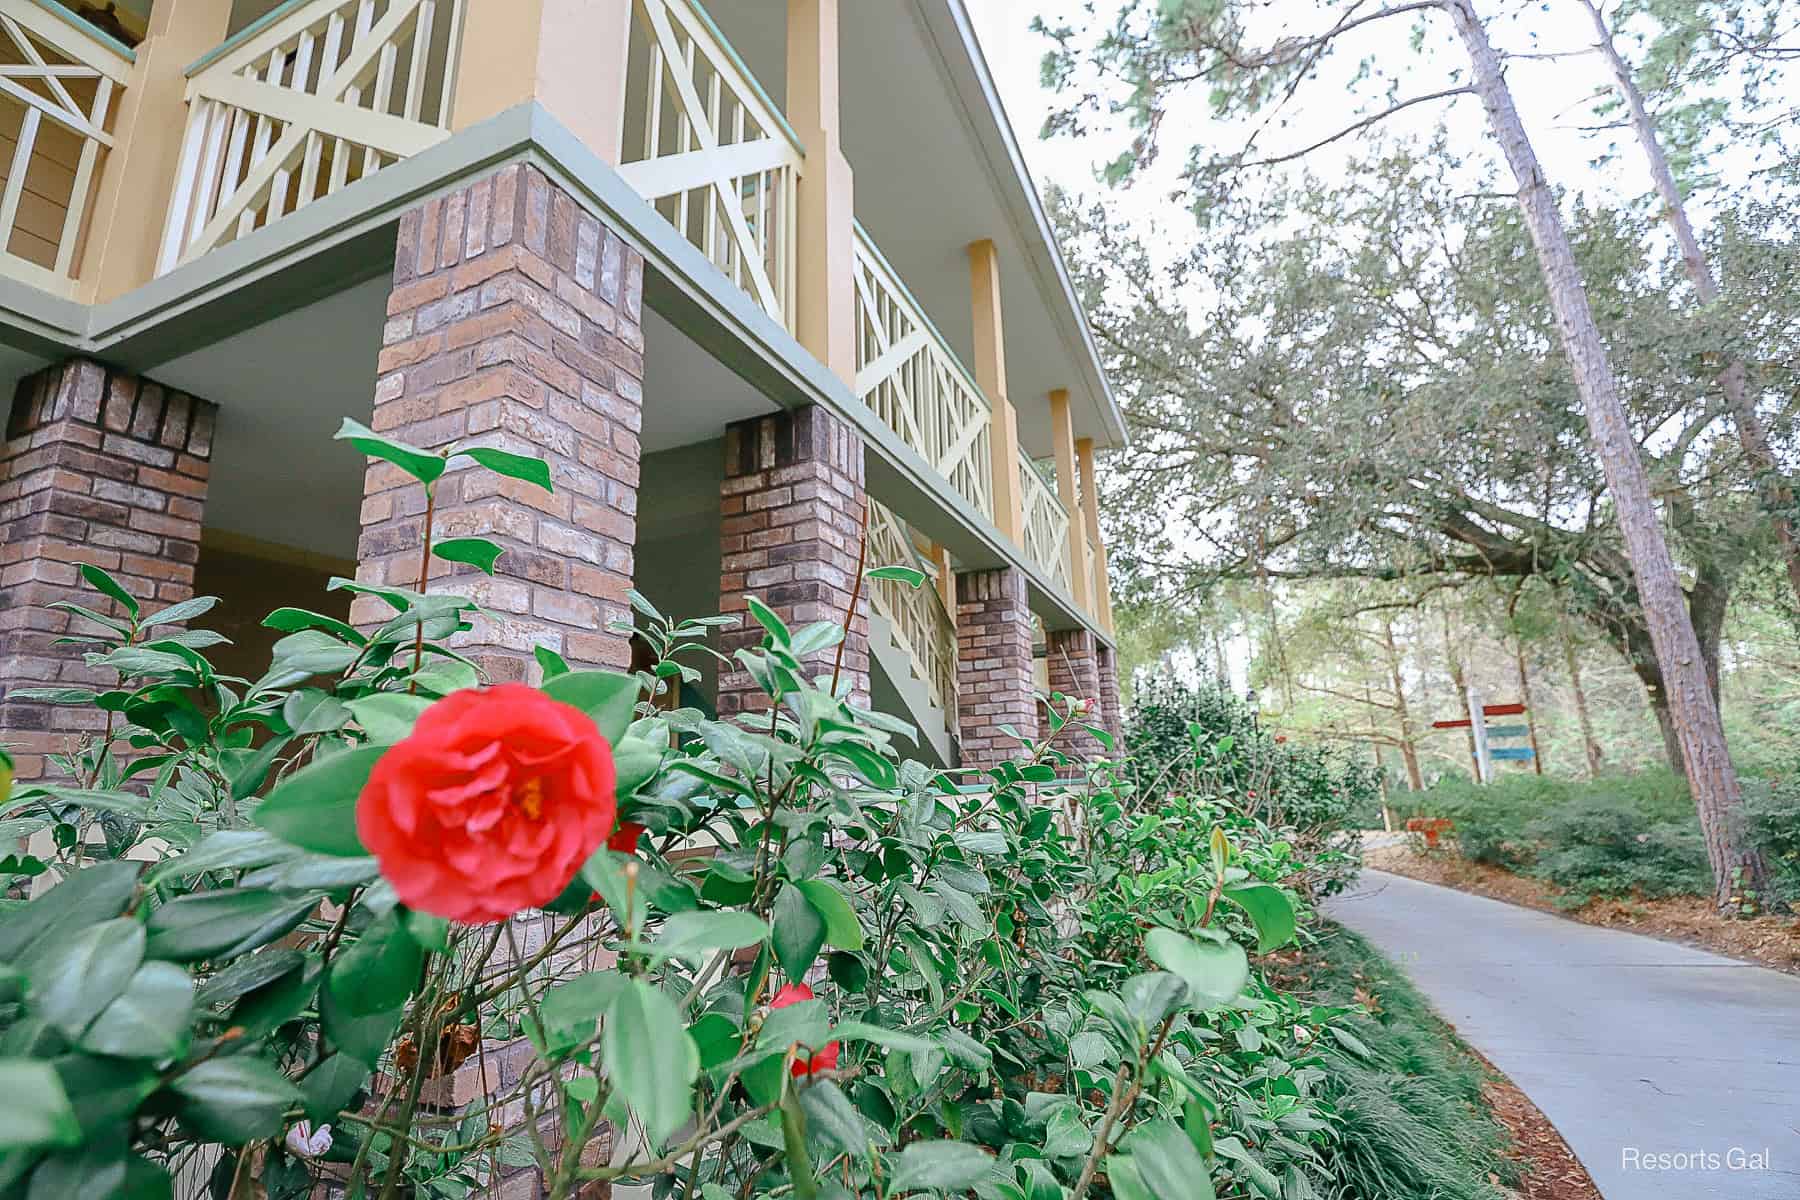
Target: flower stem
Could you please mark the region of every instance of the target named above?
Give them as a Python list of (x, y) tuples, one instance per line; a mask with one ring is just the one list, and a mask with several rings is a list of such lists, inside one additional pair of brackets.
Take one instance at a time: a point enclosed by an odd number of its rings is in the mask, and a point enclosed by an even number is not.
[[(428, 484), (426, 488), (426, 502), (417, 589), (419, 596), (423, 597), (427, 588), (435, 511), (435, 488)], [(423, 642), (424, 643), (422, 618), (415, 628), (413, 664), (414, 679), (409, 682), (408, 695), (416, 694), (417, 686), (416, 676), (422, 665)]]

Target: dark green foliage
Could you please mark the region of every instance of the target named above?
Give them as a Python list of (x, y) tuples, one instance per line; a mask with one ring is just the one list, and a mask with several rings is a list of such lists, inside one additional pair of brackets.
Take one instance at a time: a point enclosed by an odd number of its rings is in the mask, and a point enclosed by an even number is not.
[(1745, 781), (1745, 802), (1748, 827), (1752, 838), (1763, 850), (1778, 891), (1789, 900), (1800, 897), (1800, 776), (1790, 773), (1772, 779)]
[[(1365, 1200), (1497, 1200), (1505, 1194), (1489, 1182), (1490, 1173), (1512, 1183), (1516, 1168), (1504, 1157), (1505, 1133), (1488, 1114), (1481, 1092), (1484, 1071), (1406, 979), (1361, 938), (1337, 925), (1326, 925), (1311, 958), (1313, 998), (1320, 1003), (1355, 1005), (1355, 1014), (1340, 1021), (1367, 1055), (1340, 1044), (1321, 1052), (1331, 1079), (1328, 1090), (1347, 1134), (1328, 1154), (1328, 1166), (1349, 1197)], [(1360, 1006), (1358, 992), (1375, 997), (1380, 1007), (1372, 1014)]]

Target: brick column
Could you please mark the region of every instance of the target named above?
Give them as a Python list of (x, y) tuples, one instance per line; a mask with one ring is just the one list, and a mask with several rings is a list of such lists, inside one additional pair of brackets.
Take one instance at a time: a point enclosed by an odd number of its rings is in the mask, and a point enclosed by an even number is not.
[(986, 767), (1017, 754), (1019, 742), (999, 729), (1008, 724), (1021, 736), (1032, 737), (1037, 733), (1037, 704), (1034, 684), (1033, 631), (1024, 574), (1014, 568), (959, 573), (957, 584), (958, 612), (957, 713), (961, 766)]
[[(1092, 631), (1086, 629), (1052, 630), (1047, 637), (1046, 658), (1051, 691), (1071, 698), (1089, 701), (1093, 706), (1087, 715), (1086, 723), (1104, 724), (1097, 652), (1099, 643)], [(1087, 758), (1100, 756), (1105, 752), (1097, 739), (1082, 731), (1065, 733), (1058, 739), (1058, 747), (1072, 756)]]
[(1114, 736), (1116, 753), (1123, 754), (1124, 725), (1117, 666), (1117, 650), (1101, 643), (1097, 648), (1097, 657), (1099, 681), (1099, 699), (1101, 707), (1102, 723)]
[[(863, 442), (850, 426), (822, 408), (812, 406), (795, 411), (733, 423), (726, 428), (722, 508), (720, 612), (740, 615), (740, 626), (722, 631), (721, 650), (728, 656), (759, 641), (764, 630), (748, 616), (745, 595), (756, 595), (794, 629), (820, 620), (841, 623), (850, 604), (863, 529), (865, 507)], [(869, 704), (868, 591), (863, 589), (844, 652), (842, 679), (849, 679), (853, 704)], [(768, 708), (768, 699), (743, 670), (720, 666), (718, 712), (721, 718)], [(804, 661), (814, 664), (814, 674), (830, 674), (836, 648)]]
[(67, 632), (91, 633), (92, 627), (48, 606), (67, 600), (108, 615), (122, 615), (118, 605), (94, 591), (77, 573), (80, 563), (109, 571), (150, 612), (191, 597), (207, 488), (216, 409), (212, 404), (84, 359), (72, 359), (23, 379), (13, 399), (0, 452), (0, 738), (15, 755), (20, 778), (42, 778), (47, 753), (67, 752), (80, 734), (104, 726), (102, 712), (6, 699), (15, 688), (52, 686), (103, 687), (117, 684), (116, 673), (85, 666), (83, 645), (56, 645), (55, 639)]
[[(550, 463), (554, 493), (462, 464), (437, 483), (434, 537), (482, 536), (505, 547), (492, 580), (465, 566), (433, 562), (433, 589), (468, 594), (491, 611), (455, 643), (495, 681), (532, 678), (534, 646), (547, 645), (576, 666), (627, 667), (628, 643), (606, 625), (630, 618), (626, 595), (633, 573), (642, 405), (643, 345), (641, 326), (642, 258), (536, 169), (516, 164), (410, 211), (401, 220), (371, 425), (384, 434), (426, 448), (475, 443), (545, 458)], [(366, 471), (358, 575), (363, 582), (416, 589), (425, 500), (420, 486), (397, 469), (377, 460)], [(388, 611), (380, 600), (359, 596), (351, 614), (361, 626), (380, 622)]]

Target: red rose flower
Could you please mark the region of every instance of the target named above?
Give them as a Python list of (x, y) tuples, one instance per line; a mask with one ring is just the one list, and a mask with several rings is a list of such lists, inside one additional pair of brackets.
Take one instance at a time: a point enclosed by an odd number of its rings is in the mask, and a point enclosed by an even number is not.
[(638, 848), (639, 839), (645, 831), (646, 826), (628, 821), (621, 821), (614, 832), (608, 839), (606, 844), (609, 849), (624, 854), (635, 854)]
[(491, 923), (555, 899), (613, 830), (616, 810), (615, 771), (611, 748), (588, 715), (521, 683), (456, 692), (425, 709), (408, 737), (391, 747), (377, 762), (357, 802), (357, 834), (405, 905), (463, 923)]
[[(791, 1066), (791, 1074), (795, 1077), (805, 1077), (819, 1072), (832, 1070), (837, 1067), (840, 1050), (840, 1042), (832, 1041), (823, 1048), (810, 1056), (796, 1054)], [(791, 984), (781, 987), (771, 1002), (771, 1009), (778, 1009), (797, 1003), (814, 999), (812, 988), (803, 983)]]

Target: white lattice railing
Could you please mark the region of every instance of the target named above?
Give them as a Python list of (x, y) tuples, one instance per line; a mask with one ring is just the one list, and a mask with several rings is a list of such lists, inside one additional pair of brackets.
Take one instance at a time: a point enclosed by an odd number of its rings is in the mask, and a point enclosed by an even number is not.
[(639, 145), (628, 144), (620, 175), (718, 268), (785, 328), (794, 328), (796, 189), (804, 158), (803, 146), (696, 0), (634, 0), (643, 44), (633, 49), (627, 122), (642, 122)]
[(0, 159), (6, 162), (5, 182), (0, 185), (0, 270), (62, 296), (70, 294), (88, 209), (104, 153), (113, 145), (108, 122), (133, 63), (133, 52), (82, 21), (53, 0), (0, 0)]
[(447, 138), (464, 0), (289, 0), (188, 69), (189, 116), (158, 266), (163, 273)]
[(1084, 542), (1085, 552), (1085, 561), (1084, 568), (1087, 585), (1087, 595), (1094, 615), (1099, 616), (1101, 607), (1099, 583), (1100, 579), (1097, 550), (1091, 539)]
[[(891, 624), (895, 640), (910, 661), (915, 676), (923, 682), (932, 700), (942, 709), (951, 728), (955, 727), (956, 667), (956, 631), (937, 590), (929, 582), (914, 589), (901, 580), (872, 580), (870, 594), (872, 608)], [(888, 509), (871, 499), (868, 537), (870, 561), (879, 565), (913, 566), (930, 576), (931, 568), (920, 556), (903, 522)]]
[(1029, 460), (1020, 459), (1019, 468), (1024, 528), (1024, 550), (1030, 559), (1044, 569), (1049, 576), (1067, 591), (1071, 585), (1067, 552), (1070, 518), (1055, 491)]
[(855, 241), (856, 331), (857, 337), (855, 391), (860, 398), (985, 516), (992, 517), (991, 407), (984, 395), (864, 230), (858, 224)]

